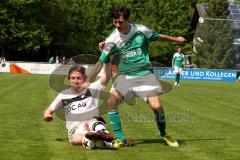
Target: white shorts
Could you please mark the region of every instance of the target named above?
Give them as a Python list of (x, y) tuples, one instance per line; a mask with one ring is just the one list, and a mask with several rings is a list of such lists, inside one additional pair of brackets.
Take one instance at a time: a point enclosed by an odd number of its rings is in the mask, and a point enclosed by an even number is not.
[(177, 74), (175, 73), (180, 73), (181, 75), (182, 71), (182, 68), (180, 68), (176, 66), (174, 66), (174, 73)]
[(119, 91), (123, 96), (124, 97), (124, 101), (128, 101), (135, 97), (139, 97), (147, 101), (147, 98), (150, 92), (156, 91), (159, 94), (164, 92), (158, 80), (154, 74), (147, 74), (149, 75), (138, 76), (134, 76), (118, 75), (115, 80), (110, 91), (115, 90)]

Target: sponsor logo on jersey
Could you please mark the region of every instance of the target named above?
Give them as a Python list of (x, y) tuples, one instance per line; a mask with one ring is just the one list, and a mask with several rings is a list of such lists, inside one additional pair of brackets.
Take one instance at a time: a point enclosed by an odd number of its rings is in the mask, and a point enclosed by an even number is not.
[(91, 93), (89, 89), (87, 89), (87, 90), (84, 94), (80, 94), (79, 96), (72, 98), (66, 99), (62, 99), (62, 105), (65, 106), (66, 106), (71, 103), (77, 101), (81, 101), (91, 96)]
[(122, 51), (121, 56), (122, 54), (121, 58), (125, 59), (140, 55), (143, 53), (141, 49), (142, 48), (137, 48), (127, 51)]

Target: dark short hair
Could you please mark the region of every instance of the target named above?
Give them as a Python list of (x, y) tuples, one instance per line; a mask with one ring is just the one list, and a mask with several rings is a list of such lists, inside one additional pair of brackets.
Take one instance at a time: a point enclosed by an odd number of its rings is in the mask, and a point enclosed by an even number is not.
[(76, 71), (80, 73), (84, 76), (84, 79), (86, 79), (86, 72), (85, 74), (86, 69), (82, 66), (78, 65), (73, 65), (75, 66), (72, 66), (68, 72), (68, 79), (70, 79), (70, 76), (72, 72)]
[(128, 8), (125, 6), (113, 6), (111, 9), (111, 17), (114, 19), (116, 19), (120, 17), (121, 16), (123, 16), (125, 20), (129, 20), (128, 19), (130, 15), (130, 12)]

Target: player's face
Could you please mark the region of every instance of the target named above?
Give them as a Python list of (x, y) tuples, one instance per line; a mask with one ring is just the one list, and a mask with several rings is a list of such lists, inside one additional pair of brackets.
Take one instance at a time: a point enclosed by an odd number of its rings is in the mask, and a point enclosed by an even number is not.
[(178, 48), (178, 52), (181, 53), (182, 53), (182, 49), (180, 48)]
[(84, 80), (85, 81), (84, 77), (81, 73), (77, 71), (73, 71), (70, 75), (69, 79), (70, 81), (71, 86), (75, 88), (79, 88), (82, 83), (83, 85)]
[(115, 27), (116, 28), (117, 28), (120, 33), (126, 33), (128, 31), (128, 27), (129, 25), (127, 20), (125, 20), (123, 16), (118, 17), (120, 18), (114, 19), (113, 18), (113, 23)]

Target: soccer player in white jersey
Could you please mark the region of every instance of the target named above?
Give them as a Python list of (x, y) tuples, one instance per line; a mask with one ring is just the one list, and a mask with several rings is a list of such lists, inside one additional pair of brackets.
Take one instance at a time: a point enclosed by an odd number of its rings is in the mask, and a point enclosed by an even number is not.
[(183, 48), (179, 47), (176, 53), (174, 53), (172, 60), (172, 67), (174, 68), (175, 78), (175, 86), (179, 86), (180, 84), (180, 76), (182, 72), (182, 68), (185, 68), (185, 60), (184, 55), (182, 51), (182, 49)]
[(150, 63), (148, 51), (149, 41), (160, 39), (181, 43), (187, 41), (182, 37), (173, 37), (157, 33), (149, 29), (143, 25), (133, 24), (129, 23), (130, 12), (127, 7), (122, 7), (116, 6), (112, 8), (112, 13), (113, 23), (116, 29), (107, 37), (104, 43), (99, 43), (100, 48), (104, 46), (100, 59), (95, 65), (82, 87), (87, 87), (91, 81), (98, 73), (101, 69), (103, 64), (108, 58), (112, 54), (117, 63), (118, 75), (115, 80), (110, 91), (110, 95), (107, 102), (108, 108), (109, 109), (108, 114), (109, 119), (116, 137), (123, 146), (128, 146), (133, 144), (133, 142), (126, 139), (122, 131), (120, 117), (117, 109), (118, 103), (122, 100), (126, 101), (137, 96), (145, 100), (150, 106), (154, 113), (156, 122), (160, 133), (160, 138), (170, 146), (175, 147), (179, 146), (178, 142), (168, 135), (165, 130), (166, 126), (166, 119), (162, 104), (160, 103), (159, 94), (164, 91), (153, 73), (151, 63)]
[(71, 88), (61, 91), (55, 99), (45, 111), (44, 114), (44, 119), (47, 123), (53, 120), (53, 114), (59, 107), (63, 107), (65, 113), (66, 123), (66, 127), (68, 131), (68, 137), (70, 142), (73, 144), (87, 145), (84, 143), (88, 143), (89, 148), (95, 148), (94, 140), (102, 140), (105, 145), (112, 148), (112, 144), (113, 136), (107, 131), (106, 126), (104, 122), (99, 120), (99, 108), (98, 110), (99, 96), (100, 92), (102, 91), (109, 80), (110, 76), (110, 64), (106, 63), (104, 68), (105, 72), (98, 80), (90, 84), (88, 88), (81, 88), (80, 85), (83, 84), (86, 79), (85, 68), (81, 66), (77, 65), (72, 66), (68, 73), (68, 78), (71, 84)]

